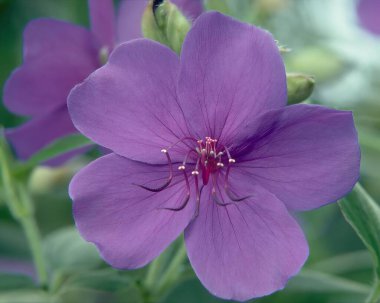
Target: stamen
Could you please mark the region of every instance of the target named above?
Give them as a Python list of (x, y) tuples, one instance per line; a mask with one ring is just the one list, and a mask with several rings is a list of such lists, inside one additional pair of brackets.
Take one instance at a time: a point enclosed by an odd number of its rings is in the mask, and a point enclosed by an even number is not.
[(198, 180), (198, 174), (194, 174), (195, 180), (196, 199), (196, 208), (194, 216), (195, 219), (199, 214), (200, 204), (200, 194)]
[[(250, 195), (243, 197), (234, 197), (230, 189), (229, 188), (229, 184), (228, 179), (231, 166), (232, 163), (235, 163), (235, 160), (231, 158), (232, 159), (229, 159), (229, 163), (228, 163), (226, 172), (225, 177), (225, 181), (224, 186), (225, 192), (230, 199), (235, 202), (240, 202), (245, 200), (250, 197), (252, 196)], [(232, 160), (234, 161), (230, 161), (230, 160)]]
[(222, 206), (224, 207), (233, 203), (225, 203), (220, 200), (217, 195), (216, 188), (217, 183), (215, 174), (214, 176), (213, 174), (212, 181), (212, 186), (213, 184), (212, 193), (212, 198), (214, 202), (220, 206)]
[(132, 183), (133, 184), (138, 186), (146, 190), (153, 192), (159, 192), (163, 190), (169, 186), (173, 178), (173, 173), (172, 162), (168, 152), (167, 149), (162, 149), (161, 152), (165, 154), (167, 158), (168, 162), (169, 170), (169, 176), (167, 181), (161, 186), (157, 188), (151, 188), (143, 185)]
[(227, 206), (231, 204), (234, 204), (232, 203), (225, 203), (221, 202), (217, 195), (216, 190), (215, 192), (215, 188), (213, 188), (212, 193), (212, 198), (214, 202), (220, 206), (224, 206), (223, 207)]
[(175, 208), (169, 208), (167, 207), (163, 208), (159, 208), (162, 209), (173, 211), (179, 211), (184, 209), (187, 205), (189, 201), (190, 197), (190, 186), (188, 178), (186, 173), (184, 169), (183, 172), (184, 175), (187, 188), (187, 193), (185, 198), (183, 202), (179, 207)]

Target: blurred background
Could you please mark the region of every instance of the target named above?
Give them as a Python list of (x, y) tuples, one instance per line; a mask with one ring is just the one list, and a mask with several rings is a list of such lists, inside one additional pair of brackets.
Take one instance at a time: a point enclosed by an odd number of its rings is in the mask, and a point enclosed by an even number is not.
[[(380, 35), (373, 31), (358, 14), (358, 0), (210, 0), (205, 2), (206, 9), (217, 9), (238, 19), (258, 25), (271, 31), (280, 44), (292, 50), (283, 55), (288, 72), (299, 72), (314, 76), (316, 83), (310, 102), (353, 111), (358, 128), (362, 152), (361, 183), (376, 201), (380, 201)], [(146, 269), (130, 272), (120, 272), (112, 269), (100, 260), (96, 251), (91, 245), (84, 243), (75, 231), (71, 213), (71, 202), (67, 193), (68, 182), (74, 173), (94, 158), (95, 153), (91, 153), (72, 160), (64, 166), (56, 168), (39, 167), (34, 170), (28, 184), (36, 206), (36, 216), (43, 238), (44, 252), (50, 271), (55, 273), (49, 294), (36, 288), (34, 281), (35, 275), (25, 237), (22, 230), (6, 208), (0, 190), (0, 302), (16, 303), (21, 302), (142, 302), (138, 290), (139, 279)], [(310, 246), (310, 257), (302, 273), (292, 280), (284, 290), (254, 302), (291, 303), (361, 303), (368, 293), (373, 277), (371, 258), (358, 237), (344, 219), (336, 203), (317, 210), (297, 215), (306, 233)], [(0, 0), (0, 85), (1, 89), (13, 69), (22, 63), (22, 33), (25, 26), (30, 20), (41, 17), (50, 17), (69, 21), (79, 25), (88, 26), (87, 0)], [(161, 303), (226, 302), (209, 295), (190, 270)], [(0, 124), (6, 128), (19, 125), (28, 118), (13, 116), (0, 102)], [(132, 279), (138, 283), (132, 285)]]

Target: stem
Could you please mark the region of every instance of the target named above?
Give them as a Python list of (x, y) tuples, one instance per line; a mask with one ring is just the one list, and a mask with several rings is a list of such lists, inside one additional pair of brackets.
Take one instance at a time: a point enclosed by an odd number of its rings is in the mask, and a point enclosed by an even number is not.
[(178, 279), (181, 273), (182, 266), (181, 266), (184, 261), (185, 260), (187, 255), (185, 246), (182, 242), (177, 252), (165, 273), (163, 275), (159, 283), (158, 284), (157, 288), (160, 293), (164, 292), (167, 288), (169, 286)]
[(34, 264), (36, 269), (39, 282), (41, 286), (47, 286), (48, 276), (43, 255), (42, 245), (40, 232), (36, 221), (33, 212), (33, 204), (29, 196), (24, 188), (20, 188), (20, 195), (21, 201), (23, 205), (27, 211), (28, 215), (19, 219), (20, 223), (24, 230), (31, 252), (33, 259)]
[(377, 277), (375, 280), (374, 286), (369, 296), (366, 301), (366, 303), (380, 303), (380, 281)]
[(144, 283), (147, 288), (147, 289), (152, 290), (156, 288), (157, 282), (159, 280), (160, 272), (161, 274), (162, 262), (163, 254), (162, 254), (154, 260), (149, 266), (148, 271), (146, 278), (145, 283)]
[(8, 207), (12, 215), (22, 226), (28, 242), (31, 252), (38, 277), (39, 282), (41, 286), (45, 286), (47, 283), (47, 273), (42, 251), (42, 248), (40, 234), (35, 219), (33, 209), (33, 204), (24, 186), (15, 182), (12, 177), (11, 171), (8, 163), (11, 161), (10, 154), (4, 139), (0, 137), (0, 157), (1, 177), (4, 187), (5, 199)]

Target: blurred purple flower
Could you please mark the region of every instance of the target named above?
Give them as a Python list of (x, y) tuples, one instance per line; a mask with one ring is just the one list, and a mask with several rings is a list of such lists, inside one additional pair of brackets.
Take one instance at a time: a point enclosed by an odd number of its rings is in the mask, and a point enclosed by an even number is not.
[(74, 202), (74, 215), (77, 227), (85, 239), (96, 244), (105, 260), (116, 268), (131, 269), (143, 266), (159, 255), (183, 231), (190, 261), (200, 280), (214, 295), (228, 299), (244, 300), (269, 294), (284, 287), (287, 280), (298, 272), (308, 256), (308, 247), (302, 231), (289, 212), (295, 210), (310, 210), (335, 201), (351, 190), (359, 175), (360, 151), (351, 112), (341, 111), (310, 105), (297, 105), (285, 107), (287, 101), (285, 69), (274, 38), (267, 32), (214, 12), (204, 14), (198, 18), (185, 40), (180, 59), (169, 49), (152, 41), (141, 39), (124, 44), (115, 50), (108, 63), (71, 92), (68, 100), (69, 110), (75, 125), (82, 133), (114, 152), (93, 162), (76, 175), (70, 184), (70, 194)]
[(25, 275), (30, 277), (34, 280), (36, 280), (36, 275), (34, 267), (32, 263), (30, 262), (12, 259), (2, 258), (0, 258), (0, 273), (17, 274)]
[(371, 32), (377, 35), (380, 35), (380, 0), (360, 0), (358, 4), (358, 12), (359, 20), (362, 26)]
[[(91, 23), (91, 30), (67, 22), (50, 19), (40, 19), (31, 21), (27, 26), (24, 32), (24, 63), (13, 72), (6, 84), (4, 91), (4, 102), (7, 108), (14, 113), (31, 117), (30, 121), (21, 126), (7, 131), (7, 136), (19, 157), (24, 160), (28, 158), (40, 149), (60, 137), (76, 132), (68, 114), (66, 102), (70, 90), (77, 84), (81, 82), (92, 72), (102, 65), (102, 61), (113, 49), (116, 44), (141, 36), (140, 24), (143, 11), (147, 1), (135, 0), (125, 0), (121, 2), (116, 21), (114, 14), (113, 0), (89, 0), (89, 8)], [(200, 0), (174, 0), (180, 7), (188, 10), (189, 17), (194, 18), (202, 12), (202, 4)], [(56, 159), (50, 164), (58, 164), (79, 152), (74, 151)]]

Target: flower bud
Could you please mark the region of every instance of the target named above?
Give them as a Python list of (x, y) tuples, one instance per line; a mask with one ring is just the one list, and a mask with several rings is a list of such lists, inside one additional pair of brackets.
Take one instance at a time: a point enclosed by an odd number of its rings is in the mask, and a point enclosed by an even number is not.
[(314, 87), (315, 81), (313, 77), (304, 74), (296, 73), (288, 73), (287, 76), (288, 103), (289, 104), (294, 104), (299, 103), (307, 99), (312, 94)]
[(176, 5), (167, 0), (151, 0), (147, 6), (143, 15), (142, 24), (142, 29), (144, 37), (157, 41), (168, 46), (179, 54), (181, 50), (184, 39), (189, 30), (191, 25), (189, 21), (181, 12)]
[(32, 173), (28, 183), (28, 187), (29, 191), (33, 194), (41, 195), (56, 192), (62, 189), (66, 188), (69, 181), (72, 177), (79, 169), (81, 167), (80, 163), (75, 162), (61, 167), (52, 167), (40, 166), (35, 168)]

